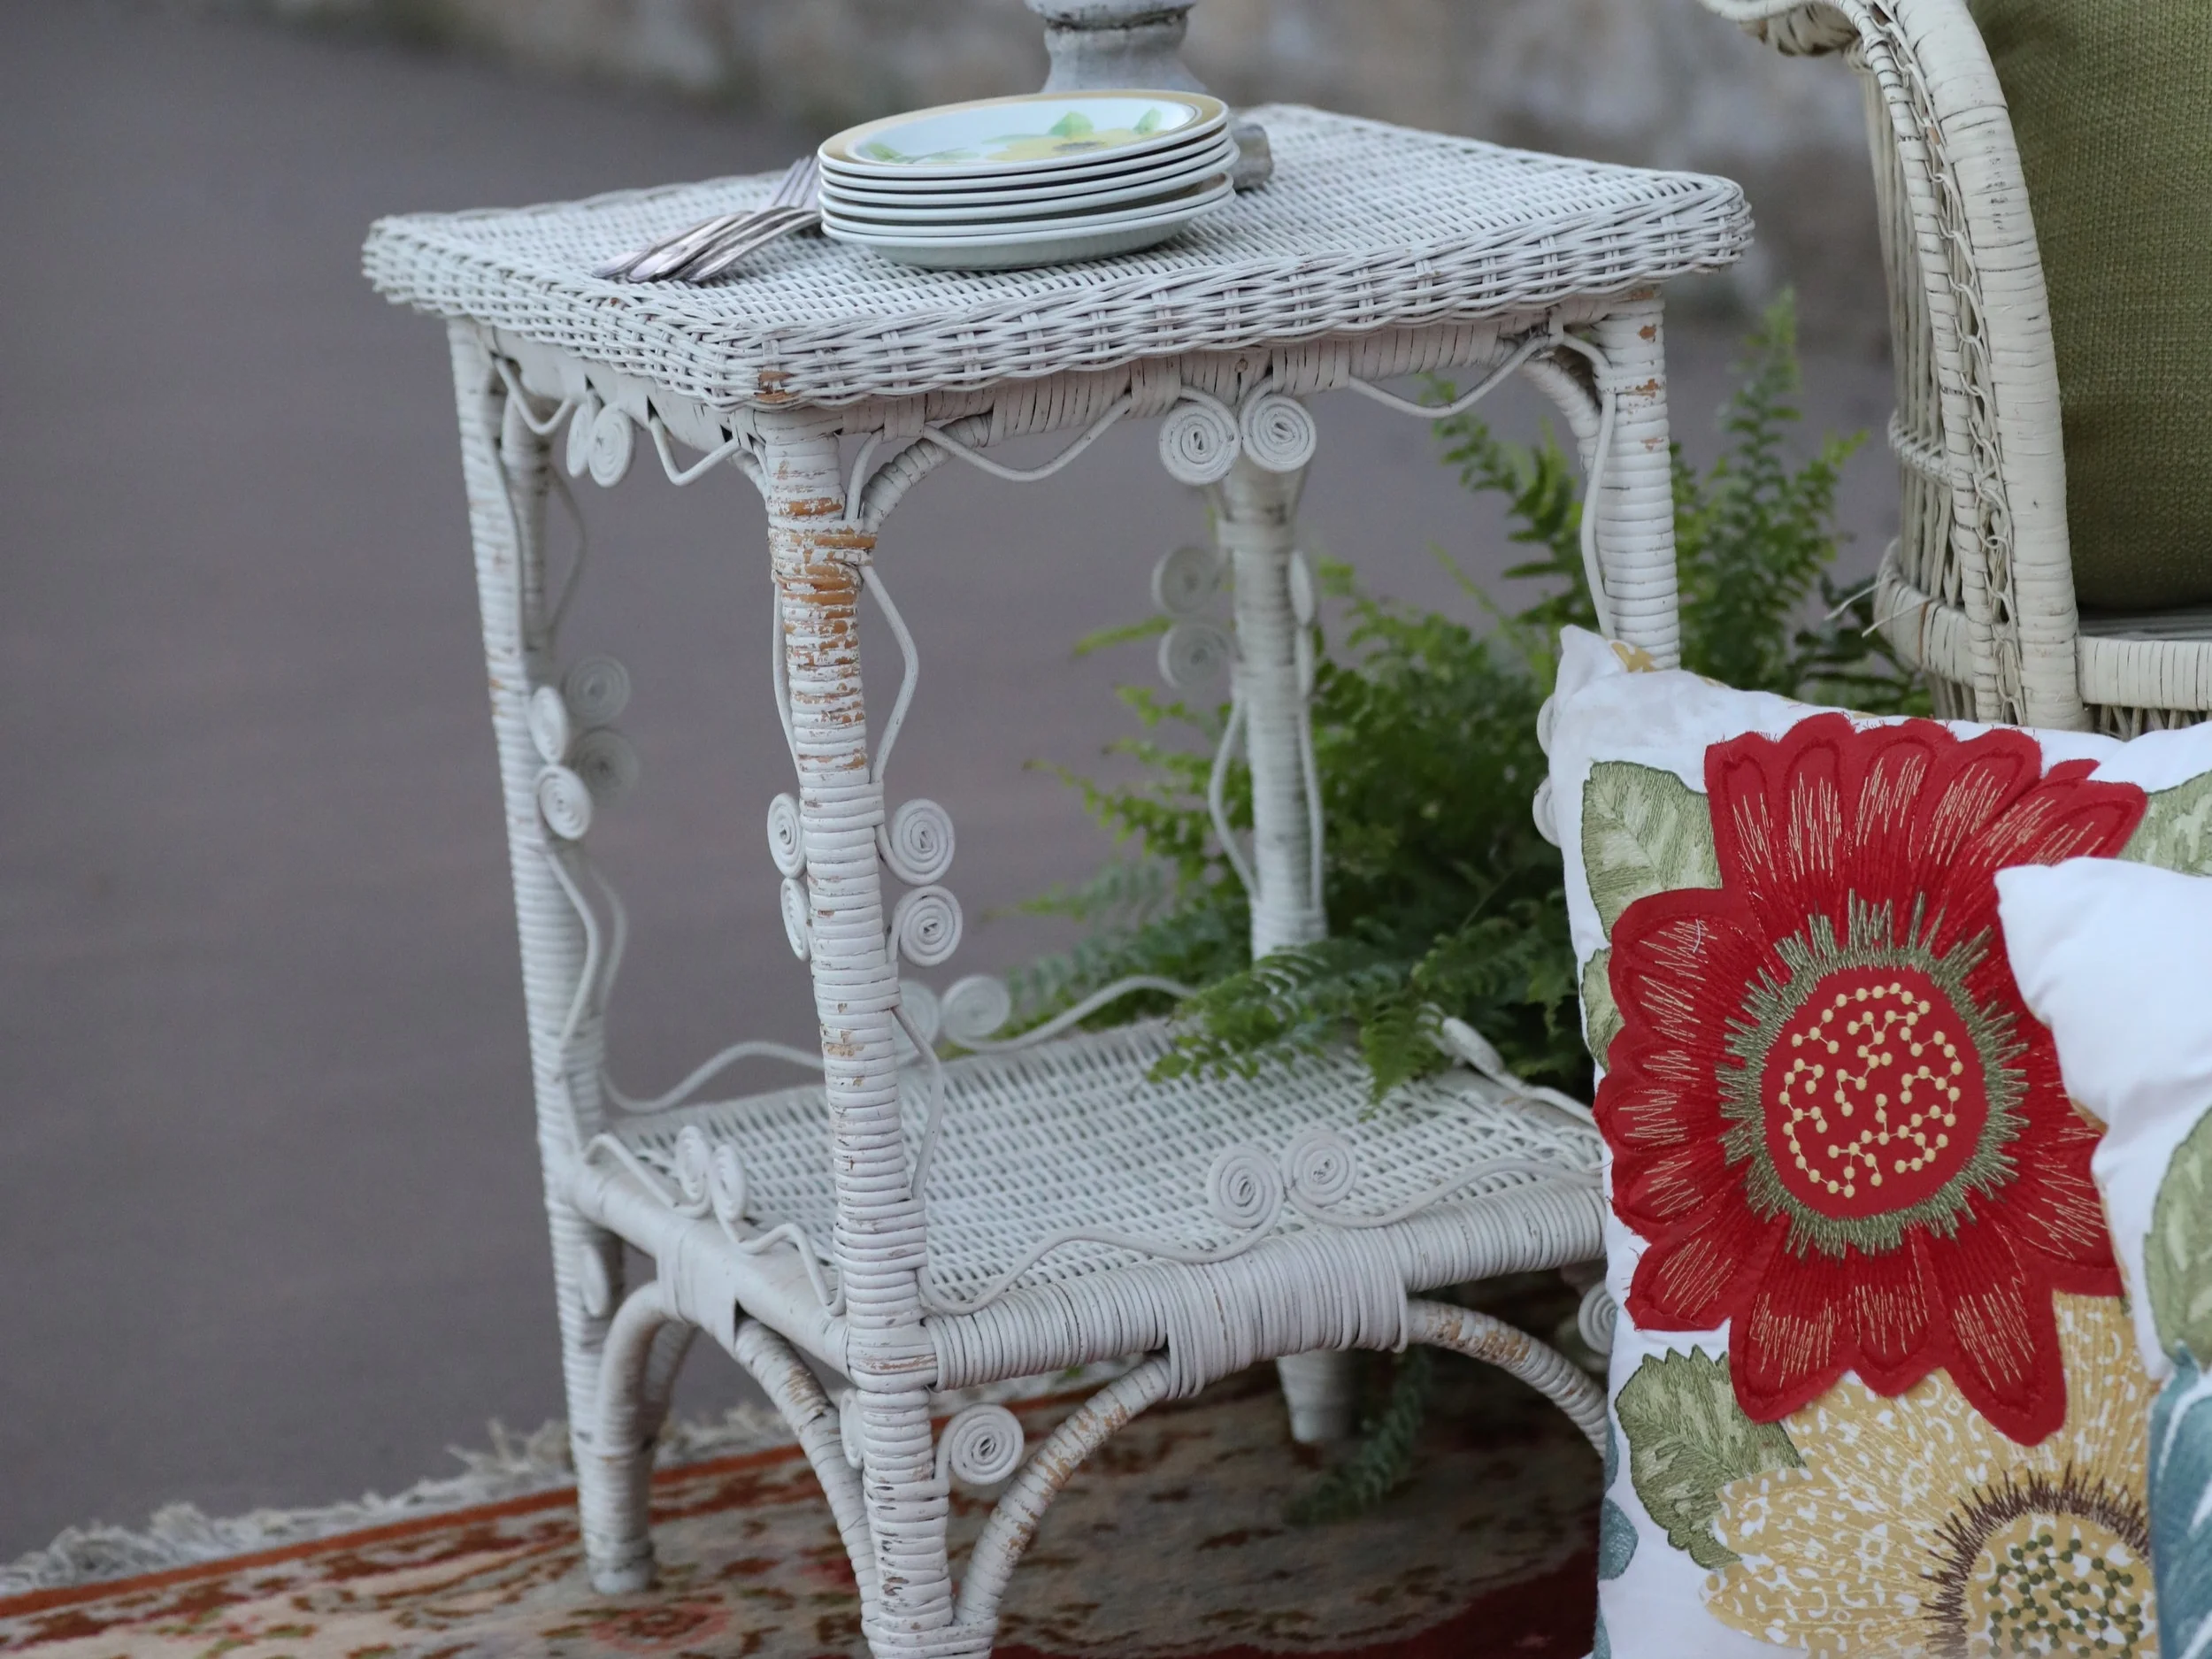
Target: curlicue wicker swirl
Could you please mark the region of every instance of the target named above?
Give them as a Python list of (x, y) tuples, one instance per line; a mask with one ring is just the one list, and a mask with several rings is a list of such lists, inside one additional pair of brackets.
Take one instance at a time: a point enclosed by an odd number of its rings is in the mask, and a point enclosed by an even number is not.
[[(1520, 373), (1560, 408), (1585, 465), (1584, 553), (1606, 631), (1660, 664), (1678, 655), (1661, 280), (1733, 260), (1749, 235), (1742, 197), (1726, 180), (1570, 162), (1285, 106), (1257, 111), (1274, 143), (1274, 181), (1149, 252), (1005, 274), (922, 273), (810, 238), (777, 245), (742, 276), (711, 288), (623, 287), (588, 274), (608, 254), (766, 193), (772, 179), (732, 180), (527, 210), (381, 220), (365, 267), (387, 295), (447, 318), (514, 888), (565, 1375), (593, 1578), (610, 1593), (652, 1582), (645, 1479), (678, 1368), (703, 1331), (760, 1382), (800, 1439), (838, 1522), (879, 1659), (987, 1654), (1004, 1586), (1048, 1503), (1092, 1450), (1148, 1404), (1275, 1357), (1301, 1440), (1341, 1435), (1353, 1409), (1343, 1351), (1427, 1342), (1502, 1365), (1542, 1391), (1601, 1447), (1604, 1399), (1591, 1378), (1540, 1341), (1423, 1292), (1509, 1271), (1576, 1266), (1600, 1256), (1599, 1147), (1585, 1106), (1511, 1077), (1477, 1033), (1443, 1022), (1454, 1069), (1370, 1104), (1357, 1058), (1334, 1049), (1246, 1078), (1154, 1077), (1170, 1035), (1157, 1021), (1086, 1033), (1077, 1023), (1153, 979), (1112, 986), (1038, 1030), (1008, 1037), (1004, 986), (973, 974), (934, 990), (918, 976), (956, 956), (963, 928), (953, 814), (893, 790), (891, 763), (920, 667), (877, 540), (902, 495), (949, 461), (1014, 483), (1058, 472), (1120, 420), (1157, 419), (1164, 470), (1210, 496), (1214, 544), (1165, 556), (1153, 589), (1172, 617), (1160, 663), (1178, 685), (1225, 680), (1231, 711), (1212, 771), (1216, 829), (1249, 894), (1256, 955), (1324, 938), (1323, 818), (1308, 707), (1315, 669), (1315, 582), (1297, 544), (1296, 504), (1321, 431), (1309, 400), (1345, 388), (1421, 419), (1438, 412), (1384, 383), (1434, 370), (1468, 380), (1463, 407)], [(819, 1049), (738, 1041), (648, 1098), (607, 1077), (605, 1035), (628, 926), (589, 841), (637, 771), (619, 731), (632, 677), (609, 657), (562, 658), (560, 631), (583, 559), (550, 557), (572, 477), (611, 487), (641, 462), (683, 487), (734, 469), (766, 503), (772, 578), (759, 621), (793, 774), (761, 781), (759, 880), (778, 882), (787, 943), (814, 985)], [(932, 1398), (945, 1389), (1141, 1356), (1034, 1449), (987, 1411), (932, 1433)], [(961, 1581), (949, 1570), (945, 1527), (952, 1482), (1003, 1487)], [(856, 621), (864, 604), (887, 623), (901, 670), (889, 703), (864, 700)], [(787, 1064), (807, 1075), (771, 1093), (715, 1099), (708, 1087), (739, 1061)], [(1069, 434), (1056, 457), (1018, 469), (990, 452), (1010, 437)], [(1239, 753), (1250, 771), (1253, 829), (1231, 822), (1225, 780)], [(657, 1276), (626, 1288), (624, 1245), (651, 1256)], [(801, 1355), (849, 1383), (831, 1398)], [(1198, 614), (1224, 595), (1226, 626)]]

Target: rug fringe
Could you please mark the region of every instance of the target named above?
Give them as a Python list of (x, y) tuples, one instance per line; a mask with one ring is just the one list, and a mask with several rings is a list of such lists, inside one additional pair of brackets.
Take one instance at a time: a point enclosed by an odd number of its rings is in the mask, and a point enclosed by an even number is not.
[[(448, 1448), (464, 1466), (460, 1474), (426, 1479), (389, 1497), (370, 1493), (356, 1502), (292, 1509), (262, 1509), (237, 1517), (214, 1519), (188, 1502), (165, 1505), (141, 1531), (97, 1523), (65, 1529), (50, 1546), (0, 1565), (0, 1599), (96, 1581), (137, 1576), (299, 1544), (350, 1532), (528, 1495), (567, 1485), (574, 1479), (566, 1424), (554, 1419), (526, 1433), (517, 1433), (495, 1418), (488, 1426), (489, 1449)], [(668, 1468), (794, 1443), (795, 1437), (776, 1411), (764, 1405), (747, 1403), (730, 1408), (720, 1417), (679, 1421), (664, 1427), (655, 1455), (656, 1468)], [(1128, 1369), (1133, 1362), (1113, 1360), (1041, 1378), (941, 1394), (934, 1404), (946, 1412), (984, 1400), (1005, 1401), (1097, 1386)]]
[[(0, 1566), (0, 1598), (193, 1565), (526, 1495), (567, 1485), (573, 1478), (566, 1424), (554, 1419), (526, 1433), (517, 1433), (495, 1418), (488, 1426), (490, 1447), (481, 1450), (448, 1448), (464, 1467), (460, 1474), (428, 1478), (389, 1497), (371, 1493), (354, 1502), (294, 1509), (262, 1509), (234, 1517), (211, 1518), (188, 1502), (165, 1505), (141, 1531), (99, 1523), (66, 1528), (50, 1545)], [(718, 1418), (675, 1423), (664, 1433), (656, 1458), (656, 1467), (668, 1467), (791, 1443), (793, 1437), (778, 1415), (764, 1406), (739, 1405)]]

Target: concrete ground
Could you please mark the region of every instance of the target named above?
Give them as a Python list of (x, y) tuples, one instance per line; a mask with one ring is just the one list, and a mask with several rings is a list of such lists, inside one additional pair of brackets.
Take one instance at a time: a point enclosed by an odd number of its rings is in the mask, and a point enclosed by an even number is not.
[[(0, 15), (0, 1559), (93, 1517), (131, 1525), (173, 1498), (217, 1512), (326, 1502), (442, 1471), (448, 1444), (480, 1442), (488, 1417), (531, 1425), (560, 1409), (513, 944), (441, 328), (373, 296), (357, 276), (357, 243), (377, 213), (539, 200), (780, 164), (815, 134), (370, 44), (84, 0), (12, 0)], [(649, 465), (585, 503), (598, 545), (567, 639), (627, 661), (645, 781), (595, 840), (638, 924), (613, 1048), (628, 1087), (658, 1087), (734, 1033), (808, 1040), (806, 981), (781, 943), (761, 813), (785, 779), (768, 690), (764, 541), (754, 499), (733, 473), (677, 493)], [(1143, 616), (1154, 557), (1202, 527), (1199, 503), (1157, 472), (1149, 432), (1123, 430), (1050, 483), (1018, 489), (954, 469), (902, 506), (880, 554), (926, 656), (896, 787), (951, 805), (962, 849), (952, 879), (972, 918), (1092, 867), (1102, 849), (1066, 792), (1024, 759), (1086, 760), (1122, 728), (1110, 686), (1148, 672), (1141, 653), (1071, 663), (1069, 645), (1092, 626)], [(1439, 542), (1482, 575), (1508, 562), (1494, 505), (1471, 503), (1434, 460), (1427, 432), (1359, 400), (1328, 400), (1309, 498), (1310, 543), (1354, 558), (1385, 593), (1463, 606), (1425, 549)], [(1736, 326), (1702, 321), (1671, 335), (1678, 431), (1704, 455)], [(1878, 361), (1811, 357), (1811, 428), (1879, 427), (1888, 377)], [(1870, 568), (1893, 516), (1886, 466), (1869, 453), (1850, 474), (1851, 566)], [(973, 926), (958, 971), (1009, 964), (1052, 938), (1041, 923)], [(736, 1397), (733, 1369), (709, 1355), (687, 1377), (687, 1409)], [(1530, 429), (1533, 404), (1506, 397), (1500, 424)]]

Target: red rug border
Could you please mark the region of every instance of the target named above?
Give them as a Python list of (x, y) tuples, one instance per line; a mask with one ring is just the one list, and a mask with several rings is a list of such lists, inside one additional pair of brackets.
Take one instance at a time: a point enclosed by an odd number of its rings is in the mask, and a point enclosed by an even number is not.
[[(468, 1521), (496, 1520), (576, 1503), (576, 1488), (572, 1484), (511, 1499), (457, 1508), (372, 1527), (350, 1530), (292, 1544), (142, 1574), (44, 1589), (0, 1601), (0, 1618), (43, 1611), (140, 1588), (152, 1589), (297, 1559), (322, 1551), (377, 1544)], [(792, 1444), (655, 1471), (655, 1485), (675, 1479), (764, 1466), (803, 1455), (802, 1448)]]
[[(491, 1521), (576, 1504), (576, 1488), (573, 1483), (514, 1498), (460, 1507), (376, 1526), (349, 1530), (295, 1543), (136, 1575), (53, 1587), (0, 1600), (0, 1618), (21, 1617), (140, 1590), (150, 1590), (299, 1559), (319, 1552), (360, 1548), (417, 1535), (434, 1529), (470, 1521)], [(796, 1442), (657, 1470), (651, 1479), (656, 1486), (682, 1479), (733, 1472), (804, 1458), (803, 1448)], [(1087, 1400), (1094, 1390), (1079, 1390), (1007, 1402), (1013, 1410), (1027, 1412)], [(939, 1431), (949, 1421), (949, 1415), (933, 1420)]]

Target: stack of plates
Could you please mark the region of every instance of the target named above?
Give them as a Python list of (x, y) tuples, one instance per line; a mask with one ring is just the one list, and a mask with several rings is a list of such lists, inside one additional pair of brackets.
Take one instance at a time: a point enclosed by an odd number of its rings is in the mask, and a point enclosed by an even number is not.
[(1152, 245), (1229, 198), (1237, 152), (1222, 103), (1204, 95), (1141, 91), (1087, 91), (1035, 95), (945, 106), (880, 119), (841, 133), (821, 145), (819, 197), (824, 233), (911, 265), (944, 269), (1001, 269), (1098, 257)]

